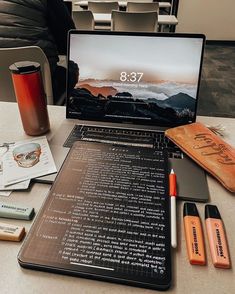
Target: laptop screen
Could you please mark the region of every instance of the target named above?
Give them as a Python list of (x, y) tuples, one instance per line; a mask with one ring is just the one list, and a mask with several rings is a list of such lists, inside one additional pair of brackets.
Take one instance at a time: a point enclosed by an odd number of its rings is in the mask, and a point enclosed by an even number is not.
[(67, 118), (73, 118), (117, 122), (124, 121), (165, 126), (173, 126), (190, 123), (195, 121), (204, 42), (204, 36), (197, 34), (177, 34), (165, 33), (155, 34), (108, 32), (69, 31), (67, 95)]

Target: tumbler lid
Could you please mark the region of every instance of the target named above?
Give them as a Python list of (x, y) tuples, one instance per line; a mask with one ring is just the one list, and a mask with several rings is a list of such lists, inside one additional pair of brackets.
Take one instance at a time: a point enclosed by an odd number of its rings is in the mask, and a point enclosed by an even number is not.
[(26, 74), (35, 72), (40, 70), (40, 64), (36, 62), (28, 61), (22, 61), (20, 62), (16, 62), (13, 64), (9, 66), (9, 68), (12, 73), (21, 74)]

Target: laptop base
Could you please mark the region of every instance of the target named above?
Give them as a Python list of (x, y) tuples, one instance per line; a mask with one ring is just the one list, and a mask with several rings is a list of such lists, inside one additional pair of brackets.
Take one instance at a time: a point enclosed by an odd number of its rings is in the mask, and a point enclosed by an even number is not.
[[(181, 200), (190, 201), (207, 202), (209, 199), (209, 193), (205, 171), (188, 157), (187, 155), (183, 154), (183, 158), (169, 158), (169, 171), (173, 168), (177, 176), (177, 182), (178, 198)], [(68, 119), (65, 124), (62, 124), (62, 127), (59, 132), (57, 132), (50, 143), (51, 150), (58, 170), (59, 170), (61, 166), (69, 151), (69, 148), (63, 147), (62, 146), (67, 140), (63, 138), (69, 138), (71, 133), (74, 128), (74, 124), (68, 124)], [(45, 176), (34, 179), (34, 181), (42, 183), (52, 183), (55, 179), (57, 174), (53, 174)], [(122, 125), (122, 130), (125, 130), (125, 125)], [(67, 137), (62, 136), (66, 133)], [(131, 130), (130, 126), (129, 124), (128, 129)], [(64, 132), (61, 132), (61, 129), (64, 129)], [(69, 128), (71, 131), (67, 132)], [(141, 134), (142, 130), (139, 130)], [(150, 132), (148, 128), (148, 132)], [(135, 130), (136, 133), (136, 127)]]

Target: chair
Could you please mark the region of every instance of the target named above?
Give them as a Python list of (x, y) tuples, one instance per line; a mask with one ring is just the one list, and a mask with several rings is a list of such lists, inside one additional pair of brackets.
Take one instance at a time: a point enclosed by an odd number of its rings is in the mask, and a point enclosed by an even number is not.
[(153, 11), (157, 11), (159, 14), (159, 3), (155, 2), (127, 2), (127, 6), (126, 11), (131, 12), (136, 12)]
[[(148, 3), (154, 2), (155, 0), (128, 0), (128, 2), (135, 2)], [(159, 2), (159, 1), (155, 1), (157, 2)]]
[(156, 32), (157, 30), (158, 18), (158, 14), (156, 11), (150, 12), (130, 12), (116, 11), (112, 11), (111, 18), (111, 30), (113, 31), (117, 31), (138, 32)]
[(82, 10), (80, 11), (73, 11), (72, 16), (73, 20), (75, 24), (76, 29), (81, 30), (94, 30), (94, 20), (93, 13), (89, 10)]
[(4, 48), (0, 48), (0, 92), (1, 90), (0, 100), (4, 101), (15, 102), (16, 100), (12, 79), (10, 71), (9, 66), (15, 62), (24, 61), (31, 61), (38, 62), (41, 66), (42, 77), (45, 91), (47, 99), (47, 104), (53, 104), (53, 94), (51, 76), (50, 66), (47, 58), (45, 54), (41, 48), (37, 46), (26, 46), (28, 47)]
[(118, 2), (114, 2), (110, 1), (102, 2), (88, 1), (88, 9), (94, 13), (111, 13), (113, 9), (114, 10), (119, 10), (119, 6)]

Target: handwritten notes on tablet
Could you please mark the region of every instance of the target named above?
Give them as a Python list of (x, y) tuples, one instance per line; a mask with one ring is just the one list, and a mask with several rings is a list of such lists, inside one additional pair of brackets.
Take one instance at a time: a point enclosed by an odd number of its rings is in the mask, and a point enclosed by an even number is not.
[(52, 268), (72, 274), (88, 274), (111, 280), (115, 279), (122, 282), (159, 289), (169, 287), (171, 277), (169, 215), (169, 200), (167, 188), (168, 183), (167, 166), (167, 160), (162, 151), (147, 148), (119, 146), (108, 144), (90, 142), (76, 142), (71, 150), (52, 188), (45, 204), (39, 216), (19, 257), (20, 264), (24, 266), (28, 264), (42, 267), (46, 270)]

